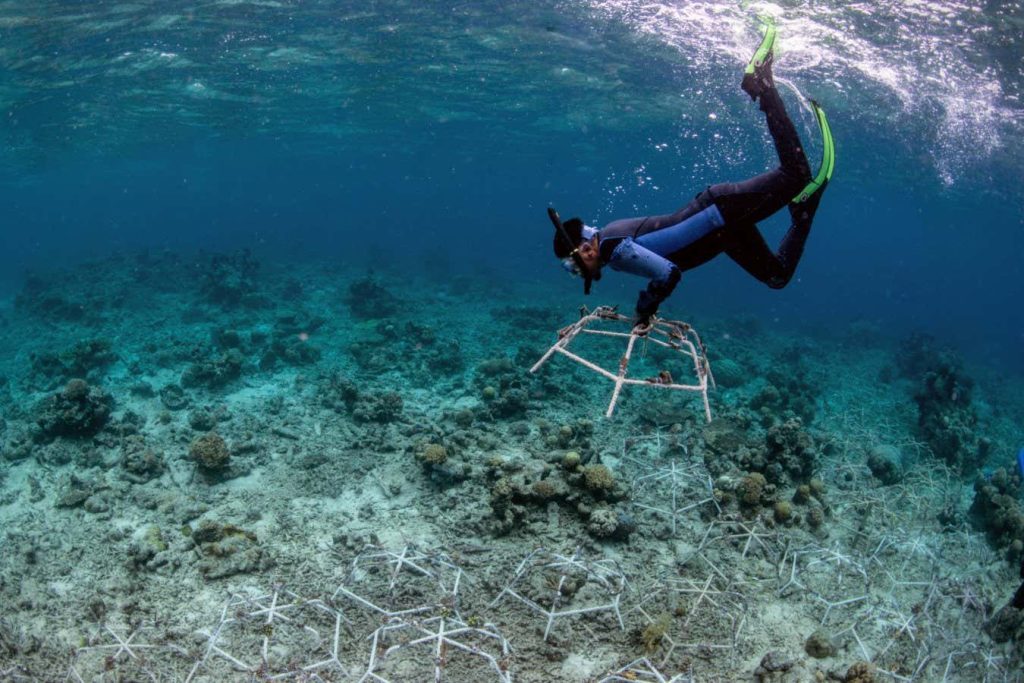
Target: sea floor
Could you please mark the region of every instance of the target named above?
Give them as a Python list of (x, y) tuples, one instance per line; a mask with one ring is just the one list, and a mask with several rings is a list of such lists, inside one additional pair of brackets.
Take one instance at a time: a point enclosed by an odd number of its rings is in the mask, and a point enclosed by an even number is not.
[[(1020, 681), (1024, 619), (1006, 605), (1020, 581), (1014, 531), (993, 521), (992, 496), (975, 505), (976, 488), (999, 481), (999, 510), (1010, 516), (1021, 511), (1015, 454), (1024, 441), (1024, 379), (955, 358), (926, 336), (896, 339), (865, 323), (827, 330), (779, 331), (752, 318), (690, 319), (702, 336), (716, 381), (708, 424), (698, 398), (653, 387), (626, 388), (613, 419), (603, 419), (612, 384), (561, 356), (531, 376), (526, 370), (579, 313), (539, 287), (476, 278), (365, 272), (328, 263), (276, 265), (245, 254), (128, 253), (60, 272), (31, 276), (17, 298), (0, 306), (0, 681), (773, 681)], [(633, 369), (655, 376), (674, 356), (641, 344)], [(585, 353), (616, 369), (623, 350), (617, 339), (595, 339)], [(922, 415), (936, 376), (950, 380), (938, 411)]]

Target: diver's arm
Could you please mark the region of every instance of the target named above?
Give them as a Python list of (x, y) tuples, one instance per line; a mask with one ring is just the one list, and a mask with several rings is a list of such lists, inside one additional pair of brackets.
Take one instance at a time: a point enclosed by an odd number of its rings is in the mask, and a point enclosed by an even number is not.
[(614, 249), (607, 265), (615, 270), (650, 278), (647, 288), (639, 293), (636, 309), (636, 314), (640, 323), (646, 323), (656, 312), (660, 304), (671, 295), (681, 277), (681, 271), (673, 262), (638, 244), (630, 238), (626, 238)]

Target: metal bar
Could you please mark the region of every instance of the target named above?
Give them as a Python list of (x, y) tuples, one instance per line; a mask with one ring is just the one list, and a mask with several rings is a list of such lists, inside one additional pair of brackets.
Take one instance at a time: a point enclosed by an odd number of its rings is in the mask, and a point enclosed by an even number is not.
[(623, 357), (620, 361), (619, 372), (615, 380), (615, 385), (611, 399), (606, 414), (606, 418), (611, 418), (623, 384), (626, 380), (626, 375), (633, 348), (637, 339), (637, 335), (631, 334), (627, 343), (627, 348)]
[(565, 334), (544, 354), (540, 360), (531, 367), (530, 372), (534, 373), (558, 350), (567, 346), (579, 333), (582, 329), (579, 324), (586, 320), (591, 316), (588, 316), (572, 326), (574, 328)]
[(609, 379), (615, 382), (616, 378), (616, 375), (605, 369), (563, 348), (556, 349), (557, 351), (562, 354)]
[(662, 383), (643, 379), (627, 378), (623, 380), (623, 384), (637, 386), (635, 385), (651, 386), (649, 387), (675, 390), (679, 390), (700, 392), (704, 388), (700, 385), (686, 385), (674, 383)]
[[(632, 320), (609, 307), (601, 306), (591, 311), (581, 308), (581, 316), (576, 322), (559, 330), (557, 340), (530, 369), (531, 374), (537, 372), (554, 354), (559, 353), (614, 382), (612, 394), (605, 416), (611, 418), (624, 386), (650, 386), (666, 389), (701, 393), (705, 419), (710, 422), (712, 418), (708, 393), (709, 385), (714, 388), (715, 384), (702, 342), (696, 331), (685, 322), (655, 319), (642, 335), (633, 332)], [(638, 338), (653, 343), (663, 348), (680, 353), (691, 361), (697, 384), (684, 384), (671, 381), (667, 383), (627, 377), (629, 364)], [(625, 353), (620, 360), (619, 372), (616, 374), (567, 349), (580, 333), (617, 338), (624, 337), (628, 339)], [(629, 333), (603, 329), (588, 329), (589, 325), (602, 321), (627, 324), (632, 327)]]

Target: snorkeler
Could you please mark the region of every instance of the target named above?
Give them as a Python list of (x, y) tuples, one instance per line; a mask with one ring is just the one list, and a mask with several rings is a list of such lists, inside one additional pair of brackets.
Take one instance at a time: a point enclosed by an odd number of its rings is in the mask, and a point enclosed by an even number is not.
[[(834, 153), (830, 130), (823, 110), (812, 100), (812, 106), (824, 140), (822, 167), (813, 179), (802, 144), (773, 80), (772, 69), (776, 29), (769, 25), (755, 54), (747, 66), (740, 86), (752, 99), (759, 102), (780, 161), (778, 168), (741, 182), (711, 185), (686, 206), (671, 214), (616, 220), (599, 230), (585, 225), (578, 217), (562, 222), (554, 208), (547, 209), (555, 229), (554, 252), (568, 270), (584, 279), (584, 294), (589, 294), (592, 281), (600, 279), (602, 266), (650, 278), (647, 288), (640, 293), (636, 307), (636, 325), (639, 330), (646, 328), (662, 302), (672, 294), (684, 271), (694, 268), (724, 252), (755, 278), (776, 290), (788, 284), (800, 260), (815, 213), (834, 168)], [(792, 223), (777, 252), (772, 253), (755, 224), (785, 207), (789, 207)]]

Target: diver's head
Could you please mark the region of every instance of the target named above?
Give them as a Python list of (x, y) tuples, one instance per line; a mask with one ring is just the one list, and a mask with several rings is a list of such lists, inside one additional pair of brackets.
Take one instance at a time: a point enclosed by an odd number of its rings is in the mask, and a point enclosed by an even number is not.
[(574, 217), (562, 223), (556, 226), (553, 242), (553, 248), (556, 257), (560, 259), (570, 258), (571, 254), (579, 245), (583, 240), (582, 233), (584, 224), (581, 219)]
[(596, 234), (586, 240), (583, 235), (583, 221), (578, 218), (573, 218), (563, 223), (554, 209), (549, 207), (548, 215), (556, 229), (553, 241), (553, 249), (556, 256), (561, 259), (567, 271), (584, 279), (584, 293), (589, 295), (592, 281), (601, 279), (601, 269), (599, 249), (599, 240)]

